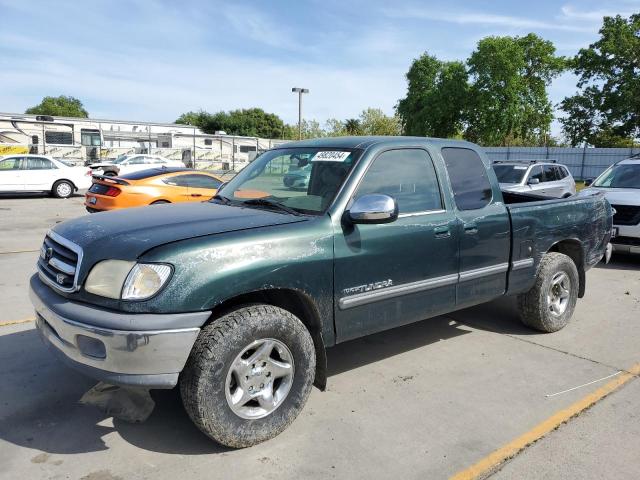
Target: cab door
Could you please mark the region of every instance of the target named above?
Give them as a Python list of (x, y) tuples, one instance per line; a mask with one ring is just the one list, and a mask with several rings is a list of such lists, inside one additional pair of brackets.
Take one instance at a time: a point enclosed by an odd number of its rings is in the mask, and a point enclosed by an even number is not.
[(23, 161), (23, 157), (15, 156), (0, 160), (0, 192), (9, 192), (24, 191), (24, 174), (22, 170)]
[(458, 233), (455, 214), (446, 208), (442, 198), (440, 181), (428, 151), (417, 148), (386, 150), (374, 158), (361, 180), (347, 208), (357, 199), (364, 195), (376, 193), (389, 195), (396, 200), (399, 210), (399, 217), (393, 223), (354, 225), (339, 221), (334, 224), (334, 276), (335, 312), (337, 340), (342, 341), (427, 318), (449, 310), (455, 302), (458, 262)]
[[(467, 306), (484, 302), (504, 294), (506, 287), (506, 279), (510, 255), (510, 223), (508, 213), (499, 193), (497, 181), (488, 161), (484, 162), (476, 151), (470, 148), (448, 147), (442, 149), (442, 154), (448, 173), (456, 206), (456, 215), (459, 221), (459, 282), (457, 288), (457, 306)], [(492, 182), (488, 176), (493, 175)]]
[(23, 174), (25, 190), (30, 191), (50, 190), (55, 182), (58, 180), (58, 168), (49, 159), (42, 157), (25, 157), (23, 164)]
[(188, 190), (191, 201), (203, 201), (208, 200), (216, 194), (217, 190), (222, 183), (223, 182), (209, 175), (201, 174), (195, 174), (187, 175)]

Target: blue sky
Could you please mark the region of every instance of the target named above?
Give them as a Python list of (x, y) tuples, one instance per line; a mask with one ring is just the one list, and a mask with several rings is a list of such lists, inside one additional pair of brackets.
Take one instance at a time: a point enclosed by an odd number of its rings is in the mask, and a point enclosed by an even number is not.
[[(379, 107), (389, 114), (406, 89), (405, 74), (412, 60), (425, 51), (444, 59), (465, 59), (482, 37), (490, 35), (521, 35), (532, 31), (555, 43), (559, 54), (570, 55), (596, 39), (602, 16), (640, 11), (640, 0), (561, 1), (545, 0), (523, 2), (507, 1), (340, 1), (334, 0), (238, 2), (134, 0), (88, 1), (0, 0), (0, 112), (21, 112), (47, 95), (69, 94), (81, 98), (92, 117), (172, 122), (183, 111), (202, 109), (214, 111), (258, 106), (281, 116), (287, 122), (297, 121), (297, 103), (290, 87), (301, 86), (312, 90), (304, 99), (304, 117), (318, 119), (355, 117), (366, 107)], [(555, 81), (549, 91), (554, 103), (575, 91), (575, 78), (567, 73)]]

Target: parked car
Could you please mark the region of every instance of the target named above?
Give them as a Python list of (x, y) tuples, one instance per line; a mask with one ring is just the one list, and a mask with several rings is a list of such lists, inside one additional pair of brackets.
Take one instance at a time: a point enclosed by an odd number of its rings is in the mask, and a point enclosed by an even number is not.
[(285, 187), (292, 189), (306, 189), (308, 186), (311, 173), (311, 169), (312, 165), (309, 163), (299, 168), (291, 170), (283, 176), (283, 183)]
[(567, 167), (553, 162), (527, 161), (499, 161), (494, 163), (494, 169), (502, 190), (517, 193), (528, 193), (544, 197), (559, 198), (565, 198), (575, 194), (576, 190), (575, 182)]
[(89, 188), (91, 184), (91, 171), (86, 167), (73, 165), (49, 156), (28, 154), (9, 155), (0, 159), (0, 192), (6, 193), (11, 192), (48, 192), (59, 198), (68, 198), (75, 192)]
[[(578, 300), (585, 294), (587, 270), (601, 260), (612, 231), (612, 210), (602, 193), (585, 194), (559, 200), (501, 192), (490, 163), (480, 147), (464, 141), (397, 137), (342, 137), (293, 142), (264, 153), (221, 188), (210, 202), (116, 211), (98, 218), (86, 216), (55, 225), (44, 239), (37, 274), (30, 280), (30, 296), (37, 313), (37, 328), (56, 354), (70, 365), (108, 383), (148, 388), (172, 388), (178, 384), (188, 415), (205, 434), (224, 445), (245, 448), (280, 434), (302, 410), (313, 384), (324, 390), (327, 379), (326, 348), (352, 339), (510, 295), (517, 296), (522, 322), (542, 332), (555, 332), (568, 324)], [(311, 179), (305, 192), (283, 190), (279, 166), (296, 153), (311, 156)]]
[(216, 192), (218, 188), (223, 182), (216, 176), (208, 172), (191, 169), (175, 167), (148, 169), (123, 175), (118, 177), (94, 176), (92, 185), (85, 195), (85, 208), (92, 213), (102, 211), (166, 203), (189, 202), (196, 202), (210, 199)]
[(603, 192), (615, 211), (613, 218), (614, 236), (611, 240), (613, 252), (640, 253), (640, 160), (637, 156), (619, 162), (611, 166), (593, 181), (589, 180), (585, 183), (590, 187), (582, 191), (593, 192)]
[(160, 167), (164, 166), (169, 167), (185, 167), (184, 163), (180, 160), (170, 160), (158, 155), (136, 154), (134, 155), (122, 155), (113, 161), (106, 161), (90, 164), (90, 168), (94, 170), (101, 170), (103, 175), (110, 176), (122, 175), (151, 168), (155, 166)]

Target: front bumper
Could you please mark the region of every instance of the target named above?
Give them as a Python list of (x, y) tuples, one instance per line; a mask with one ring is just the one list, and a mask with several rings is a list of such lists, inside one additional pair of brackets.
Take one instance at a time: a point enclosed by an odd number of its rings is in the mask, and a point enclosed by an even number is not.
[(611, 241), (614, 251), (618, 252), (640, 254), (640, 224), (636, 225), (614, 225), (612, 226), (617, 229), (617, 233), (616, 237), (612, 238)]
[[(36, 326), (45, 342), (65, 363), (89, 376), (111, 384), (155, 388), (171, 388), (175, 386), (202, 325), (206, 322), (212, 312), (202, 312), (179, 314), (135, 314), (116, 312), (69, 301), (54, 292), (35, 275), (30, 283), (30, 297), (36, 311)], [(141, 323), (148, 325), (147, 329), (140, 330)], [(180, 328), (166, 328), (169, 323)], [(162, 328), (153, 329), (154, 325)]]

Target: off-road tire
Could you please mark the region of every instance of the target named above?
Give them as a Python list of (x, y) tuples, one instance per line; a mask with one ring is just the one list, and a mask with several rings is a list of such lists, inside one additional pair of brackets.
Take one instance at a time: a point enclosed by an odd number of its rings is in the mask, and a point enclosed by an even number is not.
[[(529, 291), (518, 296), (518, 308), (521, 320), (526, 325), (539, 331), (550, 333), (558, 331), (567, 325), (573, 314), (578, 297), (579, 285), (579, 278), (577, 268), (572, 259), (566, 255), (555, 252), (551, 252), (544, 255), (540, 263), (535, 283)], [(566, 273), (570, 280), (569, 297), (566, 308), (561, 315), (555, 315), (551, 312), (547, 297), (553, 277), (560, 272)]]
[(59, 180), (53, 184), (51, 192), (54, 197), (59, 198), (68, 198), (72, 196), (75, 190), (74, 184), (67, 180)]
[[(185, 409), (192, 420), (201, 431), (220, 444), (235, 448), (249, 447), (274, 437), (286, 429), (298, 415), (306, 403), (314, 380), (316, 359), (313, 341), (306, 327), (298, 318), (286, 310), (269, 305), (257, 304), (240, 308), (221, 317), (204, 327), (194, 345), (180, 380), (180, 390)], [(262, 338), (272, 338), (283, 342), (291, 352), (295, 366), (291, 388), (283, 402), (266, 417), (248, 420), (236, 415), (228, 404), (225, 394), (227, 372), (237, 355), (253, 341)]]

